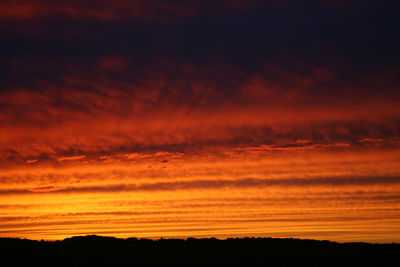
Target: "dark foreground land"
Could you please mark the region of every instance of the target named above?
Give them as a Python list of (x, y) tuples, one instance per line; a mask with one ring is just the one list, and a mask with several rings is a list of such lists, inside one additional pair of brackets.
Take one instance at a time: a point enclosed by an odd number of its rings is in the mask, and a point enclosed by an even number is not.
[(37, 241), (22, 239), (0, 238), (0, 266), (7, 266), (400, 266), (400, 244), (339, 243), (324, 241), (292, 239), (252, 238), (247, 238), (220, 240), (214, 238), (208, 239), (198, 239), (190, 238), (185, 240), (175, 239), (163, 239), (154, 241), (146, 239), (138, 239), (134, 238), (120, 239), (110, 237), (90, 236), (68, 238), (62, 241)]

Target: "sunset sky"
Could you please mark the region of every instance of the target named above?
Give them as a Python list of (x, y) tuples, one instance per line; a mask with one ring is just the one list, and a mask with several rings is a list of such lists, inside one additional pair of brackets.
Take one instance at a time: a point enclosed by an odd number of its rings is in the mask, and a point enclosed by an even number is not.
[(399, 4), (389, 0), (319, 0), (133, 0), (93, 1), (71, 0), (1, 0), (0, 8), (0, 236), (50, 240), (89, 234), (123, 237), (167, 238), (172, 237), (283, 237), (325, 239), (337, 241), (400, 242), (400, 37)]

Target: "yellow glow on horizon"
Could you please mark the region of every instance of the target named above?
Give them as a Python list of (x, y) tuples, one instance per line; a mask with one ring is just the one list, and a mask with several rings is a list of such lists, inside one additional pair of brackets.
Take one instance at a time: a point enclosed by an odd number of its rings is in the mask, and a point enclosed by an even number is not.
[[(199, 156), (170, 158), (167, 162), (157, 154), (138, 161), (107, 164), (70, 164), (61, 168), (41, 167), (2, 171), (0, 218), (0, 236), (20, 237), (38, 239), (59, 239), (75, 235), (100, 234), (121, 237), (145, 237), (149, 238), (170, 237), (228, 237), (251, 236), (292, 237), (327, 239), (340, 241), (353, 240), (380, 242), (396, 239), (400, 231), (400, 205), (399, 184), (380, 180), (400, 174), (397, 150), (364, 151), (312, 151), (297, 153), (280, 152), (276, 153), (265, 152), (254, 154), (249, 149), (237, 155), (210, 155), (206, 158)], [(16, 193), (3, 193), (7, 190), (18, 190)], [(38, 190), (45, 185), (50, 188)], [(31, 176), (31, 182), (26, 181)]]

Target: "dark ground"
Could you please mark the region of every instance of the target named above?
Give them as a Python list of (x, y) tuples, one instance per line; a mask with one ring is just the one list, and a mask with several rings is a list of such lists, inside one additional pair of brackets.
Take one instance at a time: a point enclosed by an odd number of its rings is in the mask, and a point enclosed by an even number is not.
[(38, 241), (23, 239), (0, 238), (0, 244), (1, 266), (167, 266), (305, 266), (400, 266), (400, 244), (339, 243), (324, 241), (292, 239), (258, 238), (243, 238), (220, 240), (214, 238), (208, 239), (163, 239), (154, 241), (146, 239), (138, 239), (134, 238), (120, 239), (110, 237), (90, 236), (68, 238), (62, 241)]

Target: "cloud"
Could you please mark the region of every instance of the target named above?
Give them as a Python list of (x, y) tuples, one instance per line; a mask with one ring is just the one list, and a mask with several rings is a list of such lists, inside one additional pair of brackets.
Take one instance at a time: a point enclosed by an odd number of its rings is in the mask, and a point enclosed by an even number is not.
[(68, 19), (82, 21), (92, 20), (99, 21), (120, 21), (133, 20), (153, 21), (167, 23), (174, 23), (194, 17), (213, 12), (223, 13), (228, 12), (238, 12), (253, 8), (258, 5), (259, 0), (239, 1), (235, 0), (189, 1), (172, 0), (167, 2), (156, 0), (135, 0), (131, 1), (123, 0), (117, 0), (112, 3), (108, 1), (100, 0), (85, 3), (85, 2), (74, 0), (63, 0), (55, 2), (47, 0), (17, 0), (13, 1), (5, 0), (0, 5), (0, 18), (4, 20), (31, 21)]
[(15, 1), (3, 1), (0, 7), (0, 16), (7, 19), (42, 19), (51, 18), (56, 15), (63, 16), (67, 18), (82, 19), (112, 20), (120, 18), (131, 17), (135, 17), (152, 20), (159, 19), (168, 19), (172, 20), (176, 17), (191, 15), (195, 10), (190, 4), (183, 5), (179, 5), (179, 1), (171, 1), (170, 5), (162, 1), (143, 1), (139, 0), (131, 1), (118, 0), (112, 4), (107, 1), (96, 1), (89, 4), (81, 1), (59, 1), (56, 3), (46, 0), (33, 1), (29, 0), (19, 0)]
[(249, 178), (230, 180), (201, 180), (189, 181), (167, 182), (148, 183), (138, 184), (123, 184), (99, 186), (87, 186), (77, 187), (57, 188), (51, 187), (31, 189), (6, 189), (0, 190), (0, 195), (29, 194), (64, 193), (107, 193), (124, 192), (147, 191), (162, 191), (181, 190), (204, 189), (240, 188), (265, 187), (314, 187), (327, 186), (334, 187), (357, 186), (386, 185), (393, 185), (400, 184), (400, 177), (396, 176), (376, 177), (333, 177), (313, 178), (307, 179), (303, 178), (283, 179), (255, 179)]
[[(374, 143), (376, 147), (398, 146), (399, 116), (398, 102), (400, 98), (395, 88), (399, 82), (394, 78), (384, 81), (385, 76), (377, 75), (368, 77), (367, 81), (354, 85), (344, 80), (332, 70), (316, 68), (305, 74), (268, 66), (256, 73), (250, 74), (243, 70), (210, 64), (206, 67), (181, 63), (169, 72), (162, 67), (153, 69), (149, 74), (139, 77), (134, 73), (136, 68), (125, 62), (117, 67), (116, 73), (104, 73), (101, 64), (88, 73), (83, 66), (67, 65), (65, 73), (39, 79), (32, 84), (21, 83), (18, 88), (4, 86), (0, 100), (1, 132), (0, 150), (5, 164), (25, 164), (29, 161), (54, 162), (64, 158), (83, 156), (90, 160), (97, 157), (121, 154), (168, 152), (195, 152), (199, 150), (221, 148), (232, 149), (245, 146), (269, 146), (274, 149), (314, 149), (333, 148), (372, 145), (359, 140), (381, 139), (386, 141)], [(374, 88), (379, 81), (383, 82), (380, 86), (385, 93), (378, 93)], [(305, 145), (295, 142), (305, 138), (314, 144)], [(103, 75), (95, 76), (97, 71)]]
[(72, 160), (72, 161), (76, 160), (80, 160), (85, 158), (87, 156), (83, 155), (76, 155), (78, 156), (73, 156), (61, 157), (57, 160), (62, 161), (68, 161)]

